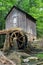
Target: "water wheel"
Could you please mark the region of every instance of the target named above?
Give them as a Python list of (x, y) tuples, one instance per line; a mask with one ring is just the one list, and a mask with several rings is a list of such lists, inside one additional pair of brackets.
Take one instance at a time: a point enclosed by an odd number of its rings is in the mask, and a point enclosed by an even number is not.
[(27, 37), (23, 31), (15, 30), (10, 36), (11, 40), (13, 41), (14, 38), (16, 38), (18, 47), (20, 49), (24, 49), (26, 47), (27, 43)]

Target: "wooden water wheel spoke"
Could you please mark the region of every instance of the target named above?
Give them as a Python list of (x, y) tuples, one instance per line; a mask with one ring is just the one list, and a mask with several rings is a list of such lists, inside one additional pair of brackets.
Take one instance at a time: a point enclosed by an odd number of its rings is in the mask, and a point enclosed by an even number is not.
[(21, 42), (24, 42), (24, 36), (21, 36), (17, 39)]
[(20, 36), (19, 39), (23, 38), (25, 36)]
[(19, 33), (21, 32), (18, 32), (18, 36), (19, 38)]
[(22, 44), (18, 46), (20, 47), (18, 48), (20, 48), (24, 45)]
[(14, 31), (12, 34), (12, 36), (18, 37), (19, 35), (19, 31)]

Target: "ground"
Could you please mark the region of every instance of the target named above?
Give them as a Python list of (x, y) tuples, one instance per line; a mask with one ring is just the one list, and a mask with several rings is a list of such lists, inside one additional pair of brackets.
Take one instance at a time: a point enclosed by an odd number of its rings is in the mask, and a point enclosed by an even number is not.
[[(0, 52), (0, 55), (3, 55), (4, 54), (8, 59), (12, 60), (14, 63), (16, 63), (16, 65), (43, 65), (43, 47), (41, 47), (43, 42), (41, 41), (42, 42), (38, 41), (38, 43), (35, 43), (36, 42), (32, 43), (33, 47), (31, 47), (31, 49), (29, 49), (30, 46), (28, 46), (28, 48), (23, 51), (23, 50), (14, 50), (14, 49), (11, 49), (8, 51), (7, 52), (4, 52), (2, 51)], [(8, 63), (7, 64), (4, 64), (0, 62), (0, 65), (13, 65)], [(39, 45), (39, 42), (41, 43), (41, 46)], [(34, 47), (34, 48), (33, 47)], [(27, 53), (28, 52), (28, 53)]]
[[(36, 54), (37, 53), (33, 54), (28, 54), (24, 52), (20, 51), (13, 51), (11, 49), (9, 53), (4, 53), (6, 57), (16, 63), (16, 65), (43, 65), (43, 52), (40, 52)], [(11, 64), (2, 64), (0, 61), (0, 65), (13, 65)], [(0, 53), (1, 55), (1, 51)], [(2, 54), (3, 54), (3, 53), (2, 52)], [(35, 58), (34, 59), (34, 57), (35, 57)]]

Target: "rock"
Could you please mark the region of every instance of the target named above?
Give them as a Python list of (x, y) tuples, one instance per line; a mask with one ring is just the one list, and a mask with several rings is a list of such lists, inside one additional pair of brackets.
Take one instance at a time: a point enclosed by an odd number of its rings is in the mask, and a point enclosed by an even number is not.
[(27, 58), (22, 60), (24, 61), (23, 62), (27, 63), (28, 61), (29, 63), (29, 59)]
[(1, 52), (0, 50), (0, 56), (4, 55), (3, 54), (2, 50)]
[(38, 59), (37, 57), (29, 57), (25, 59), (23, 59), (23, 62), (35, 61), (39, 60)]
[(17, 52), (17, 54), (21, 56), (22, 58), (22, 56), (25, 57), (30, 57), (30, 55), (24, 52)]
[(13, 53), (9, 53), (11, 54), (7, 56), (8, 58), (14, 61), (17, 65), (21, 65), (21, 60), (20, 55), (19, 55), (14, 51)]
[(29, 61), (37, 61), (39, 59), (36, 57), (28, 57)]
[(14, 38), (13, 41), (13, 46), (14, 50), (18, 50), (17, 38)]
[(42, 62), (38, 62), (37, 65), (43, 65), (43, 60)]
[(31, 65), (28, 63), (22, 63), (22, 65)]

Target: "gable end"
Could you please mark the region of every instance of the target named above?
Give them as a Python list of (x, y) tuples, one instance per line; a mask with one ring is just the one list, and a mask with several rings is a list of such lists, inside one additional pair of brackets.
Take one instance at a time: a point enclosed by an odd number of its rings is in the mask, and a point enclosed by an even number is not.
[(32, 19), (32, 22), (36, 23), (36, 19), (31, 16), (31, 15), (19, 8), (15, 6), (13, 6), (6, 16), (5, 19), (7, 18), (7, 17), (13, 9), (14, 8), (24, 13), (25, 15), (26, 13), (26, 17), (28, 17), (31, 21)]

